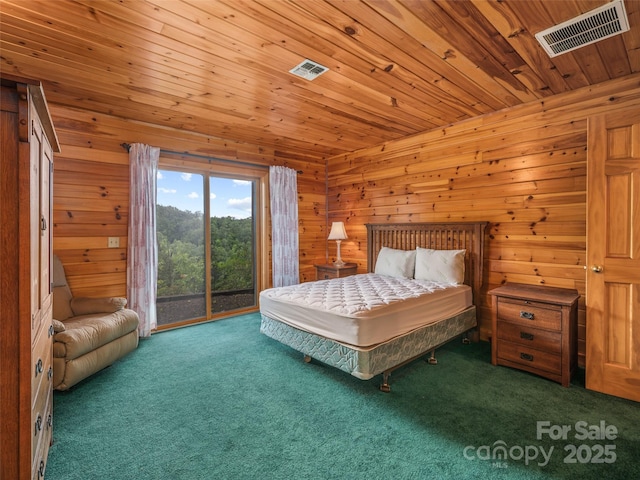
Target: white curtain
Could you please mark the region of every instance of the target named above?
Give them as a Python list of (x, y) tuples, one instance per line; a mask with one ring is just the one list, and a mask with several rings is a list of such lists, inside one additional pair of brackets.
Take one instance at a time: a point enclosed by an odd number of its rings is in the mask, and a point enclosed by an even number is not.
[(132, 144), (129, 151), (130, 173), (130, 195), (127, 276), (127, 289), (128, 307), (136, 311), (140, 317), (139, 332), (140, 337), (149, 337), (157, 325), (156, 306), (157, 272), (156, 213), (156, 188), (158, 164), (160, 149), (142, 144)]
[(272, 227), (272, 256), (273, 286), (275, 287), (299, 284), (298, 204), (297, 199), (297, 172), (287, 167), (271, 166), (269, 174), (270, 204)]

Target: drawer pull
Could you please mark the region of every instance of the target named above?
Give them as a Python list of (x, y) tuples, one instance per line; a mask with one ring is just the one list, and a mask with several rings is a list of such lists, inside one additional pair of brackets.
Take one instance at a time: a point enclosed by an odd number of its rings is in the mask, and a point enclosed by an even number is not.
[(35, 422), (35, 430), (34, 435), (37, 435), (42, 429), (42, 424), (43, 420), (41, 415), (39, 414)]
[(43, 460), (41, 460), (39, 465), (38, 472), (38, 478), (44, 478), (45, 468), (45, 464)]
[(534, 320), (534, 313), (530, 312), (522, 311), (520, 311), (520, 317), (526, 319), (530, 320)]
[(41, 358), (39, 358), (35, 366), (35, 375), (36, 377), (41, 373), (43, 372), (43, 363)]
[(520, 332), (520, 338), (533, 341), (534, 337), (534, 335), (526, 332)]
[(524, 360), (531, 361), (535, 360), (534, 359), (533, 355), (532, 355), (525, 353), (520, 353), (520, 358)]

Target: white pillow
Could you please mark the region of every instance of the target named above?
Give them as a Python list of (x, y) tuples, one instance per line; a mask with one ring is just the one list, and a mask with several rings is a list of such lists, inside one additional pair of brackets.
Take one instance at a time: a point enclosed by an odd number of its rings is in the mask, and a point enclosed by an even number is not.
[(427, 280), (440, 282), (460, 284), (464, 282), (465, 266), (464, 262), (466, 250), (439, 250), (427, 249), (418, 247), (416, 253), (415, 274), (415, 278), (421, 280)]
[(400, 250), (387, 247), (382, 247), (378, 254), (374, 271), (374, 273), (379, 274), (403, 278), (413, 278), (415, 265), (416, 254), (416, 250)]

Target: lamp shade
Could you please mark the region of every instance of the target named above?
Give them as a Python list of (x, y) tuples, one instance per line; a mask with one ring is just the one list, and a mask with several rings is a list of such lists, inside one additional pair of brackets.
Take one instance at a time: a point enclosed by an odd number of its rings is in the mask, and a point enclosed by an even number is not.
[(333, 222), (330, 233), (328, 239), (331, 240), (343, 240), (348, 238), (345, 229), (343, 222)]

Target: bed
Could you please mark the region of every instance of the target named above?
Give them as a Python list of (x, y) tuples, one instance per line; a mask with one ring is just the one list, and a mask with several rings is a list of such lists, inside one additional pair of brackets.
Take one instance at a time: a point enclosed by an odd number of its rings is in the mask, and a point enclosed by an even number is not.
[(382, 374), (381, 391), (390, 392), (389, 377), (394, 370), (428, 353), (430, 363), (435, 363), (435, 349), (457, 337), (477, 339), (476, 305), (483, 278), (483, 259), (486, 222), (452, 223), (367, 224), (367, 260), (368, 272), (352, 276), (268, 289), (260, 293), (261, 333), (303, 353), (305, 361), (313, 359), (337, 368), (363, 380)]

